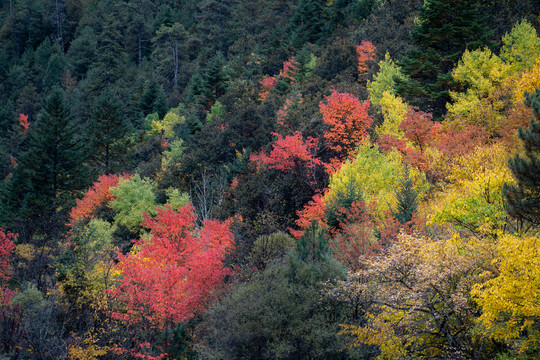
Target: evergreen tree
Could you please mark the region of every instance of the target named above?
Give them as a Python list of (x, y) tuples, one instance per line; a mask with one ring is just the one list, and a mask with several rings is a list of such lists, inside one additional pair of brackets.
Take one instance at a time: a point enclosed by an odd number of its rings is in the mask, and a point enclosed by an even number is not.
[(331, 258), (331, 250), (328, 244), (327, 236), (324, 229), (320, 228), (317, 221), (312, 221), (311, 226), (306, 229), (304, 234), (297, 243), (296, 249), (296, 253), (299, 259), (303, 261), (307, 261), (311, 260), (316, 261), (323, 261), (326, 259)]
[(98, 70), (100, 84), (116, 81), (124, 75), (127, 69), (126, 65), (128, 57), (125, 49), (124, 42), (122, 16), (118, 13), (119, 9), (113, 1), (104, 1), (100, 3), (102, 15), (105, 17), (101, 23), (101, 30), (98, 34), (97, 39), (97, 64), (94, 65)]
[(145, 87), (145, 90), (139, 102), (139, 108), (145, 117), (146, 116), (153, 113), (158, 113), (158, 115), (161, 119), (166, 114), (167, 110), (165, 95), (163, 88), (159, 86), (157, 82), (152, 80), (147, 83)]
[(228, 83), (231, 81), (229, 74), (227, 73), (226, 62), (224, 57), (222, 53), (217, 53), (209, 62), (207, 68), (205, 72), (205, 76), (206, 84), (208, 87), (207, 93), (209, 102), (214, 103), (221, 96), (225, 93), (228, 87)]
[(291, 18), (288, 26), (289, 38), (290, 43), (295, 47), (299, 47), (308, 42), (310, 43), (314, 43), (322, 37), (325, 24), (326, 13), (325, 8), (326, 1), (316, 0), (300, 0), (298, 4), (294, 10), (294, 14)]
[(193, 75), (190, 81), (189, 91), (187, 99), (186, 99), (188, 103), (195, 104), (204, 104), (210, 95), (209, 90), (209, 86), (207, 82), (206, 78), (203, 73), (199, 71)]
[(51, 56), (46, 69), (45, 75), (43, 81), (43, 86), (47, 93), (51, 89), (56, 86), (60, 86), (61, 84), (62, 77), (65, 71), (65, 62), (63, 54), (59, 53), (56, 53)]
[(291, 251), (283, 258), (269, 263), (265, 270), (252, 275), (249, 281), (233, 284), (230, 290), (219, 303), (215, 303), (206, 313), (203, 321), (197, 330), (199, 338), (207, 340), (197, 348), (202, 358), (209, 359), (313, 359), (327, 359), (340, 360), (373, 358), (376, 354), (368, 346), (354, 349), (346, 349), (345, 337), (337, 336), (340, 324), (353, 321), (354, 310), (351, 304), (326, 295), (325, 286), (343, 278), (345, 273), (345, 267), (330, 256), (327, 245), (323, 248), (318, 245), (326, 244), (324, 235), (320, 229), (313, 228), (311, 233), (303, 239), (307, 240), (295, 251)]
[(517, 185), (510, 185), (506, 184), (503, 189), (507, 201), (506, 206), (507, 212), (512, 216), (521, 221), (526, 221), (536, 225), (540, 225), (540, 89), (537, 88), (534, 94), (530, 95), (527, 99), (525, 103), (532, 108), (536, 118), (531, 120), (529, 128), (525, 130), (520, 127), (518, 135), (523, 142), (525, 152), (523, 156), (519, 154), (509, 160), (509, 167), (517, 181)]
[(24, 145), (26, 150), (18, 160), (19, 165), (14, 169), (13, 173), (2, 194), (2, 207), (0, 211), (0, 225), (10, 228), (19, 233), (21, 241), (33, 241), (33, 236), (37, 231), (40, 235), (40, 239), (48, 240), (56, 238), (67, 219), (67, 213), (74, 202), (74, 198), (78, 191), (85, 189), (89, 180), (85, 167), (86, 152), (83, 147), (82, 139), (78, 137), (80, 130), (74, 126), (69, 110), (65, 107), (62, 95), (59, 91), (55, 91), (48, 100), (43, 110), (30, 128)]
[(90, 120), (90, 139), (92, 150), (92, 160), (101, 173), (106, 173), (115, 172), (120, 170), (120, 163), (125, 154), (125, 149), (120, 148), (118, 142), (126, 135), (128, 128), (122, 112), (119, 100), (112, 94), (106, 93), (98, 99), (95, 111)]
[(80, 35), (72, 42), (67, 53), (68, 60), (72, 71), (79, 79), (83, 77), (96, 59), (97, 49), (97, 39), (94, 31), (91, 27), (87, 26), (80, 31)]
[(233, 40), (229, 35), (229, 25), (231, 21), (231, 17), (232, 11), (239, 0), (203, 0), (197, 3), (197, 11), (195, 15), (196, 26), (204, 43), (208, 44), (207, 48), (210, 53), (218, 51), (226, 52)]
[(405, 178), (396, 192), (397, 204), (397, 208), (394, 214), (394, 216), (401, 224), (405, 224), (412, 220), (414, 214), (416, 213), (418, 205), (418, 192), (414, 189), (412, 180), (409, 173), (409, 169), (407, 167), (405, 173)]
[(473, 50), (482, 46), (491, 46), (489, 39), (491, 33), (484, 24), (482, 19), (478, 13), (479, 0), (426, 0), (419, 14), (419, 24), (412, 30), (411, 35), (416, 47), (408, 52), (400, 64), (403, 68), (404, 73), (410, 77), (409, 81), (397, 80), (400, 93), (412, 100), (413, 104), (433, 113), (436, 118), (444, 114), (446, 104), (450, 99), (448, 91), (454, 86), (452, 80), (451, 71), (465, 49)]

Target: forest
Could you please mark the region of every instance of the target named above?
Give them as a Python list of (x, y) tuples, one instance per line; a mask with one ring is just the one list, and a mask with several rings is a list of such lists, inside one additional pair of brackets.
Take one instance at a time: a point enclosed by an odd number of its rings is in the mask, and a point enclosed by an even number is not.
[(372, 359), (520, 360), (540, 358), (540, 36), (540, 2), (531, 0), (11, 0), (0, 2), (0, 360), (157, 360)]

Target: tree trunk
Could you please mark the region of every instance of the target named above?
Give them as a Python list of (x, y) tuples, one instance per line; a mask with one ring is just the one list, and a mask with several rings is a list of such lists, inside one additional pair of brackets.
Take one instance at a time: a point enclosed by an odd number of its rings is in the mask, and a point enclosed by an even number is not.
[(57, 35), (57, 40), (62, 49), (63, 49), (63, 36), (62, 29), (61, 8), (61, 0), (57, 0), (55, 1), (56, 9), (56, 15)]
[(141, 27), (139, 27), (138, 32), (138, 63), (140, 66), (142, 59), (142, 41), (141, 37), (142, 37), (141, 31)]
[(173, 54), (174, 70), (174, 89), (177, 89), (178, 87), (178, 70), (179, 66), (178, 49), (178, 40), (175, 40), (175, 45), (172, 49)]

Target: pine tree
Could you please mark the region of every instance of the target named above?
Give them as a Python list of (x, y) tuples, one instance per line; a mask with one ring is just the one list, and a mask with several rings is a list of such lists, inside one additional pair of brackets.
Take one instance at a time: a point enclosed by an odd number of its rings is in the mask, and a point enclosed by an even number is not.
[(319, 227), (318, 222), (313, 220), (311, 226), (306, 229), (304, 234), (297, 243), (296, 250), (296, 254), (301, 261), (323, 261), (331, 256), (331, 250), (329, 246), (325, 230)]
[(517, 155), (509, 160), (509, 167), (517, 181), (517, 185), (510, 185), (506, 184), (503, 189), (507, 201), (506, 206), (507, 212), (513, 217), (521, 221), (531, 222), (534, 225), (540, 225), (540, 89), (537, 88), (534, 94), (530, 95), (525, 102), (526, 105), (532, 107), (536, 119), (532, 118), (528, 129), (519, 128), (518, 136), (523, 142), (525, 153), (524, 155)]
[(446, 104), (450, 99), (448, 91), (454, 86), (452, 80), (451, 71), (465, 49), (473, 50), (483, 46), (491, 46), (492, 44), (489, 40), (491, 33), (484, 24), (482, 19), (478, 13), (478, 0), (426, 0), (420, 11), (419, 17), (420, 21), (410, 34), (417, 48), (410, 50), (400, 63), (406, 75), (410, 77), (409, 81), (398, 80), (398, 89), (401, 94), (412, 100), (413, 104), (425, 110), (433, 113), (436, 118), (444, 114)]

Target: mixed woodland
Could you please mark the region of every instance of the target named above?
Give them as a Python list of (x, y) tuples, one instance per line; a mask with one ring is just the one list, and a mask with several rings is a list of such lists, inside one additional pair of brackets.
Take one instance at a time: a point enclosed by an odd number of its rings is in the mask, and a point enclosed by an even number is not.
[(143, 359), (479, 359), (540, 359), (540, 2), (530, 0), (11, 0), (0, 3), (0, 359), (72, 360)]

